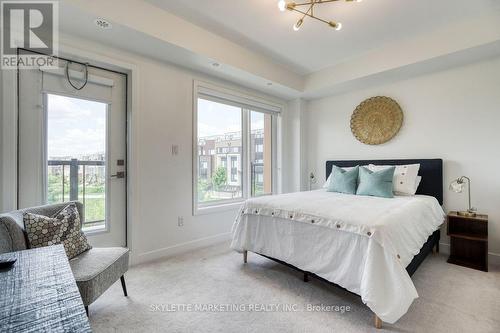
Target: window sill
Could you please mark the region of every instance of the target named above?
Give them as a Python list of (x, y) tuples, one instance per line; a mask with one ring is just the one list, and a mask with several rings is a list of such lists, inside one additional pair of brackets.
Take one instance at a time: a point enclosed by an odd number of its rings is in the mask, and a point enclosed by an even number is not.
[(216, 213), (228, 211), (237, 210), (241, 207), (245, 200), (243, 199), (235, 202), (220, 204), (209, 205), (209, 206), (196, 207), (193, 214), (194, 216), (201, 215), (211, 214)]
[(86, 235), (91, 236), (99, 234), (106, 233), (109, 231), (107, 227), (105, 226), (96, 226), (94, 227), (90, 227), (82, 228), (83, 233)]

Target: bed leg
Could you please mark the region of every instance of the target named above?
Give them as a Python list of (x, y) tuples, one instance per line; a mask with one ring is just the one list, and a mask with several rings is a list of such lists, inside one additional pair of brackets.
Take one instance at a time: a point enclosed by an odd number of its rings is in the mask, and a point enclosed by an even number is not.
[(245, 251), (243, 251), (243, 261), (246, 265), (247, 261), (247, 257), (248, 253), (245, 249)]
[(309, 277), (307, 272), (304, 272), (303, 279), (304, 282), (309, 282)]
[(376, 315), (374, 315), (374, 324), (375, 328), (380, 329), (382, 328), (382, 320)]
[(432, 249), (432, 253), (434, 254), (438, 254), (439, 252), (439, 243), (436, 243)]

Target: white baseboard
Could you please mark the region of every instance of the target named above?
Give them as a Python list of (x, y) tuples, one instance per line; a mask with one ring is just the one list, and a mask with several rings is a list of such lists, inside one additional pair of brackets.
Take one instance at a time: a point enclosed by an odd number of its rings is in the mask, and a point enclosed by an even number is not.
[(231, 233), (229, 232), (194, 240), (188, 242), (177, 244), (172, 246), (159, 249), (135, 255), (131, 253), (131, 266), (166, 258), (201, 248), (225, 242), (231, 239)]
[[(489, 264), (500, 265), (500, 254), (491, 252), (489, 252), (488, 255), (488, 262)], [(440, 249), (440, 253), (447, 254), (451, 253), (450, 252), (450, 244), (440, 242), (439, 245)]]

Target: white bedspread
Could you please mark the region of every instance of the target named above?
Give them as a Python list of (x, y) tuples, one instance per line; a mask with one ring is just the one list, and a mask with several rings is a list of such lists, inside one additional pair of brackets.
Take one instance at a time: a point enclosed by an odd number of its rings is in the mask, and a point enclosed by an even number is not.
[(405, 268), (419, 251), (430, 235), (443, 223), (445, 215), (441, 207), (435, 198), (428, 196), (398, 196), (392, 199), (332, 193), (323, 189), (315, 191), (294, 193), (249, 199), (245, 202), (233, 226), (233, 238), (231, 247), (238, 251), (248, 250), (282, 260), (303, 270), (312, 272), (361, 296), (364, 303), (385, 322), (393, 323), (406, 313), (413, 300), (419, 296)]

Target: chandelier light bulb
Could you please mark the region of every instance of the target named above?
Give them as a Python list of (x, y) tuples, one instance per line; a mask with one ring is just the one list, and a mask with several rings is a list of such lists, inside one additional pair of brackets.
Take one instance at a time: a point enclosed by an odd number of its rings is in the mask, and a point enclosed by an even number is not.
[(303, 22), (303, 19), (301, 19), (295, 23), (293, 27), (294, 31), (298, 31), (300, 28)]
[(280, 0), (278, 3), (278, 7), (280, 11), (284, 12), (286, 9), (286, 7), (287, 5), (285, 0)]
[(337, 31), (342, 29), (342, 23), (338, 22), (337, 22), (332, 21), (328, 22), (329, 26), (333, 28)]

